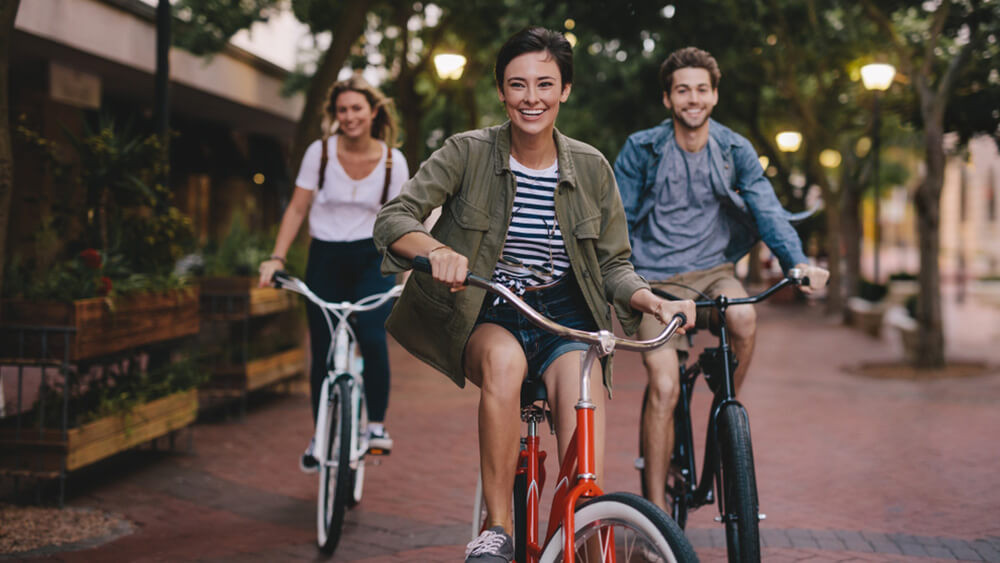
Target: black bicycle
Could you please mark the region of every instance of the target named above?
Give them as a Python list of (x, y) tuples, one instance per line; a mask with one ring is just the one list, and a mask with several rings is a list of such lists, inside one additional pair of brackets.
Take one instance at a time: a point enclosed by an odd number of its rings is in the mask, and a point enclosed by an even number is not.
[[(759, 511), (759, 506), (748, 417), (745, 407), (735, 399), (734, 373), (737, 363), (730, 348), (726, 326), (726, 312), (729, 306), (759, 303), (788, 285), (810, 285), (800, 269), (790, 269), (786, 278), (755, 296), (731, 299), (722, 294), (718, 298), (695, 301), (696, 307), (715, 308), (718, 312), (718, 346), (705, 348), (694, 362), (689, 364), (687, 351), (678, 351), (680, 367), (678, 400), (674, 413), (675, 442), (666, 484), (667, 502), (678, 525), (683, 529), (686, 523), (688, 511), (715, 502), (715, 489), (723, 492), (718, 498), (719, 515), (715, 520), (724, 524), (726, 530), (728, 561), (733, 562), (760, 562), (759, 520), (766, 518)], [(691, 417), (691, 402), (693, 386), (701, 373), (714, 396), (709, 416), (701, 478), (698, 478)], [(648, 496), (645, 481), (642, 442), (640, 437), (638, 466), (644, 495)], [(665, 298), (678, 298), (654, 287), (654, 292)], [(643, 418), (645, 413), (648, 388), (643, 398)], [(695, 331), (688, 331), (689, 340)]]

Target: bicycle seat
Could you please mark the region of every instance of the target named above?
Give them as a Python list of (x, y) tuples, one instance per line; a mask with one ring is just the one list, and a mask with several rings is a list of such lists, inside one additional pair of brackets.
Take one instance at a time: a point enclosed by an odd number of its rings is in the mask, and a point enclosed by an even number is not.
[(523, 382), (521, 388), (521, 407), (529, 406), (538, 401), (543, 401), (547, 402), (547, 391), (544, 382), (539, 378), (535, 379), (528, 379)]

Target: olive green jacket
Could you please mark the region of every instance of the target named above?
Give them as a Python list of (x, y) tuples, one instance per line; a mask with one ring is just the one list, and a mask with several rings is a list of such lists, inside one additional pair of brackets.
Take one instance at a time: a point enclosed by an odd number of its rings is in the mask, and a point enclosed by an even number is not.
[[(502, 125), (453, 135), (421, 165), (414, 177), (405, 183), (399, 196), (385, 204), (377, 216), (373, 240), (383, 256), (382, 273), (388, 275), (409, 269), (411, 264), (388, 251), (388, 246), (410, 231), (427, 232), (422, 223), (438, 205), (443, 211), (429, 234), (469, 259), (470, 271), (485, 278), (492, 277), (506, 239), (516, 187), (515, 178), (509, 167), (511, 127), (509, 122)], [(601, 153), (592, 147), (555, 132), (559, 178), (555, 196), (555, 210), (573, 271), (592, 315), (600, 329), (613, 329), (609, 302), (615, 305), (616, 315), (627, 333), (634, 333), (642, 316), (628, 305), (632, 294), (641, 288), (648, 288), (646, 281), (634, 272), (624, 210), (611, 167)], [(390, 334), (412, 354), (448, 375), (458, 385), (464, 388), (463, 352), (484, 299), (486, 290), (473, 287), (454, 293), (424, 273), (414, 271), (385, 325)], [(604, 364), (604, 384), (611, 389), (611, 361)]]

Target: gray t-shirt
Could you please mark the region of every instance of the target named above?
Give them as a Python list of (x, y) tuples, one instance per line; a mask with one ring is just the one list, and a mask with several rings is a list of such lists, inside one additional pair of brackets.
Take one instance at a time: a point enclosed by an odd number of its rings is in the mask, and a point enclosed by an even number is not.
[[(674, 142), (668, 142), (656, 173), (656, 181), (651, 196), (658, 199), (646, 222), (638, 227), (634, 237), (633, 260), (637, 273), (652, 281), (664, 280), (675, 274), (710, 268), (725, 262), (725, 250), (729, 242), (730, 230), (718, 200), (711, 187), (709, 150), (707, 146), (697, 153), (687, 153)], [(640, 241), (657, 241), (652, 244)]]

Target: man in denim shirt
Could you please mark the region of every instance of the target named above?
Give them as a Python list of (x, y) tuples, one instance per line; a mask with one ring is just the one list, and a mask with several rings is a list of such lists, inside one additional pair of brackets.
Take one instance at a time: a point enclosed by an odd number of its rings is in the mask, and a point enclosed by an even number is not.
[[(764, 177), (755, 151), (749, 141), (709, 117), (718, 100), (718, 83), (721, 73), (712, 55), (690, 46), (672, 53), (661, 66), (660, 77), (664, 87), (663, 104), (673, 115), (658, 126), (631, 134), (613, 166), (626, 211), (635, 270), (654, 285), (683, 298), (698, 298), (700, 292), (710, 296), (746, 297), (747, 293), (735, 276), (734, 265), (758, 239), (763, 239), (785, 271), (793, 267), (803, 268), (813, 287), (824, 286), (829, 272), (809, 265), (798, 236), (790, 222), (792, 216), (782, 208), (769, 182)], [(686, 348), (686, 339), (674, 339), (664, 347), (642, 355), (649, 377), (647, 404), (641, 425), (648, 499), (665, 510), (664, 484), (673, 445), (673, 410), (678, 398), (678, 349)], [(727, 324), (738, 366), (734, 376), (739, 389), (751, 359), (755, 340), (756, 316), (752, 305), (735, 306), (727, 311)], [(639, 338), (654, 338), (660, 326), (655, 319), (643, 319), (639, 329)], [(699, 326), (710, 325), (709, 310), (699, 312)]]

